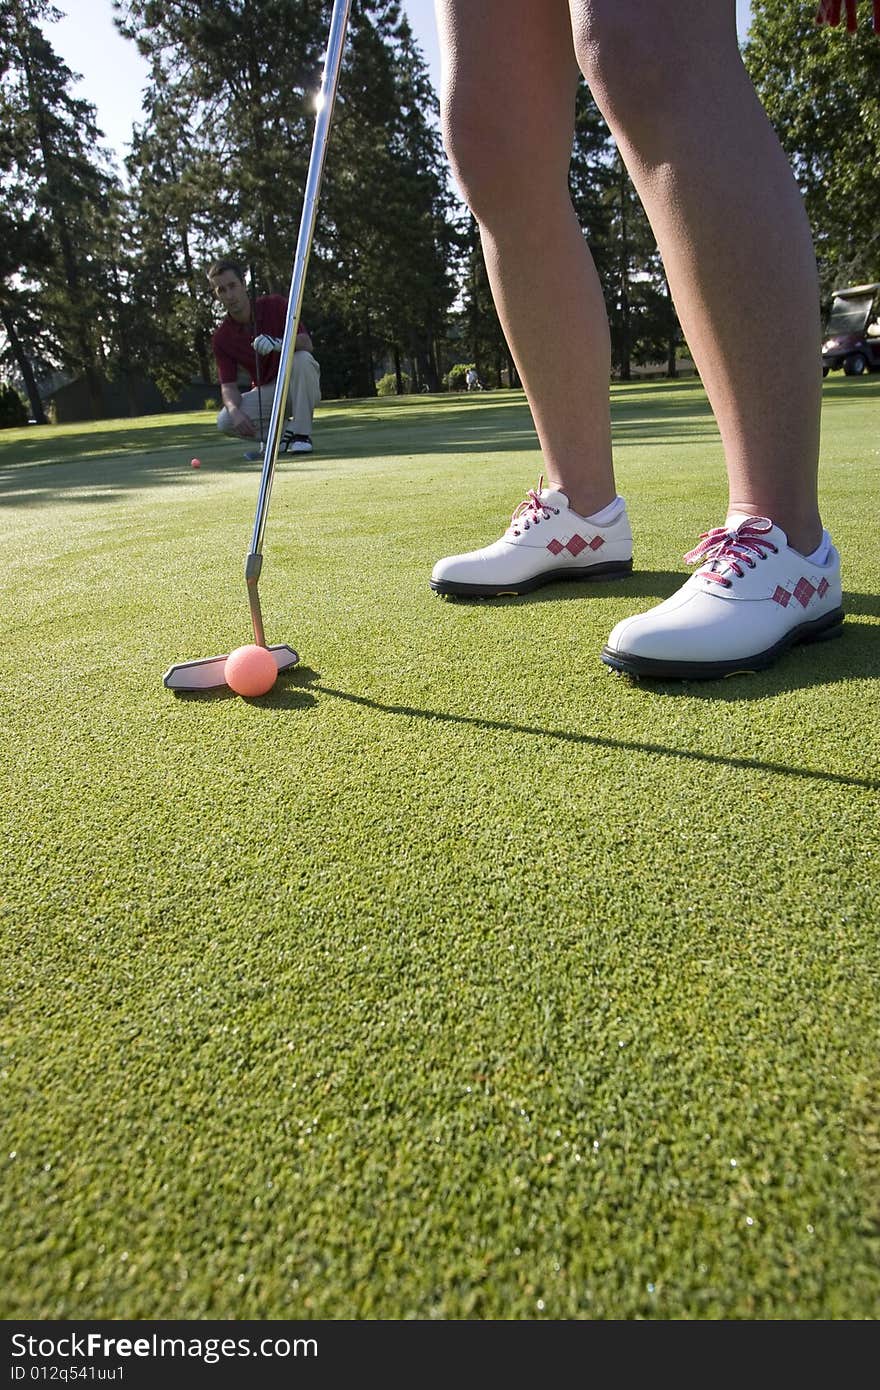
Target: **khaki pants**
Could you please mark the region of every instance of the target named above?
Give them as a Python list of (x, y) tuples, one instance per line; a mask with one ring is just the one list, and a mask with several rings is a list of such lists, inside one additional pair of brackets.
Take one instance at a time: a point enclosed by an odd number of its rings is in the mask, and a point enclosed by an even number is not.
[[(289, 413), (288, 426), (294, 433), (311, 436), (314, 411), (321, 398), (320, 387), (320, 367), (313, 355), (306, 350), (297, 350), (294, 355), (288, 401)], [(268, 429), (276, 384), (274, 381), (242, 393), (241, 408), (259, 431), (260, 416), (262, 416), (264, 436)], [(217, 427), (222, 433), (235, 434), (229, 410), (224, 406), (217, 416)]]

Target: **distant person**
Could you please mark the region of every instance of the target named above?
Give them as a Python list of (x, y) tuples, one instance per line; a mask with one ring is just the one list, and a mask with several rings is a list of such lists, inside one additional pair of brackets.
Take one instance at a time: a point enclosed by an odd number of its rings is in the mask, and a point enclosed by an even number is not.
[[(212, 344), (224, 408), (217, 415), (217, 427), (221, 432), (245, 439), (258, 439), (261, 418), (265, 435), (270, 420), (287, 310), (287, 299), (279, 295), (260, 296), (252, 302), (245, 285), (243, 268), (232, 260), (222, 260), (211, 266), (207, 274), (217, 300), (227, 312), (212, 336)], [(280, 453), (293, 454), (312, 452), (313, 413), (320, 400), (320, 367), (312, 352), (312, 339), (301, 321), (297, 333), (289, 392), (289, 420), (281, 438)], [(249, 374), (252, 389), (242, 392), (237, 382), (241, 367)]]
[[(582, 73), (614, 139), (654, 230), (680, 321), (718, 424), (727, 470), (727, 510), (718, 487), (719, 525), (708, 527), (686, 558), (697, 570), (672, 597), (615, 625), (600, 655), (608, 665), (631, 674), (677, 678), (715, 677), (767, 667), (790, 646), (838, 635), (843, 623), (840, 558), (820, 517), (817, 488), (821, 389), (818, 276), (808, 221), (794, 176), (749, 79), (738, 47), (735, 0), (482, 0), (435, 0), (442, 59), (442, 134), (459, 187), (476, 219), (496, 307), (531, 410), (543, 457), (543, 480), (520, 502), (501, 537), (481, 549), (440, 559), (430, 582), (438, 594), (484, 597), (526, 592), (561, 578), (586, 580), (629, 573), (634, 553), (626, 506), (615, 485), (609, 401), (611, 342), (602, 286), (571, 201), (569, 183), (578, 81)], [(646, 490), (639, 522), (649, 558), (654, 565), (682, 508), (671, 492), (654, 504)], [(832, 22), (841, 9), (828, 1)]]
[(472, 366), (466, 371), (466, 386), (468, 391), (477, 390), (484, 390), (483, 385), (477, 372), (476, 368)]

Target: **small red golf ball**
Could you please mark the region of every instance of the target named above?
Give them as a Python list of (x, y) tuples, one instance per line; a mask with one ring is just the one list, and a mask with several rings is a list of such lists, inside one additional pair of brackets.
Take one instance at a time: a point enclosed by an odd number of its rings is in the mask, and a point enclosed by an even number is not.
[(234, 649), (226, 659), (224, 670), (224, 678), (231, 689), (240, 695), (247, 697), (254, 697), (266, 694), (273, 686), (277, 678), (278, 670), (274, 656), (266, 647), (250, 644)]
[(197, 458), (193, 458), (191, 461), (191, 466), (194, 468), (201, 468), (201, 461)]

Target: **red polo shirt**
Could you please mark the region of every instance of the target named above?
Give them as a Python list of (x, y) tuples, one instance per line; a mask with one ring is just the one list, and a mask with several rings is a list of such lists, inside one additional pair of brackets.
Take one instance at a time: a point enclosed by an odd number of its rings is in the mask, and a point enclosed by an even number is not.
[[(253, 321), (241, 323), (226, 315), (212, 335), (212, 344), (220, 384), (233, 384), (237, 382), (239, 367), (244, 368), (250, 376), (252, 387), (257, 385), (257, 360), (252, 345), (253, 339), (263, 333), (277, 339), (283, 337), (287, 311), (287, 299), (279, 295), (257, 297)], [(259, 358), (259, 379), (262, 384), (274, 381), (277, 376), (281, 353), (275, 352)], [(308, 332), (304, 324), (300, 322), (297, 334)]]

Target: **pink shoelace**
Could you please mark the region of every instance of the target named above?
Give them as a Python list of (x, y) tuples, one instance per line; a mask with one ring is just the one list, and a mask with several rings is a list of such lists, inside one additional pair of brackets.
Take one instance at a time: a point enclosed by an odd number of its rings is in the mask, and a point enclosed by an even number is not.
[(525, 499), (517, 507), (512, 515), (509, 528), (516, 537), (522, 535), (522, 530), (529, 529), (532, 524), (536, 525), (543, 519), (548, 519), (551, 513), (558, 514), (559, 508), (550, 507), (542, 501), (540, 494), (543, 487), (543, 475), (541, 475), (536, 489), (530, 489)]
[(750, 517), (733, 530), (722, 528), (715, 528), (701, 535), (700, 544), (684, 556), (686, 563), (704, 562), (699, 571), (702, 576), (730, 589), (733, 581), (720, 571), (721, 565), (734, 571), (738, 577), (743, 578), (743, 565), (755, 569), (755, 555), (762, 559), (766, 558), (768, 551), (778, 553), (778, 547), (766, 538), (774, 524), (766, 517)]
[[(821, 0), (815, 19), (818, 25), (838, 26), (844, 13), (845, 15), (846, 29), (851, 33), (856, 32), (858, 20), (857, 11), (857, 0)], [(880, 0), (873, 0), (872, 8), (873, 12), (873, 26), (874, 32), (880, 34)]]

